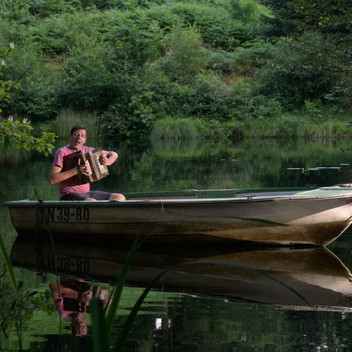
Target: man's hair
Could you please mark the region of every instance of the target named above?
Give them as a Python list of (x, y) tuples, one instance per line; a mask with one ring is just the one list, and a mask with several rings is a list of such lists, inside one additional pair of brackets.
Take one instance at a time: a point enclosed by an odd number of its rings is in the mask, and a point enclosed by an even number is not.
[(76, 131), (74, 130), (84, 129), (86, 132), (87, 134), (87, 128), (83, 125), (75, 125), (77, 126), (72, 127), (70, 134), (71, 135)]

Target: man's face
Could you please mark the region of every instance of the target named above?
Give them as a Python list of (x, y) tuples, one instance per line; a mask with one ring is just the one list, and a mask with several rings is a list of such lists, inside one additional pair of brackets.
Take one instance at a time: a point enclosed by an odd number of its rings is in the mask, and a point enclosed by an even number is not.
[(78, 129), (73, 132), (74, 133), (69, 135), (69, 138), (71, 142), (70, 144), (72, 149), (78, 151), (80, 151), (83, 145), (85, 144), (86, 140), (86, 130), (82, 129)]

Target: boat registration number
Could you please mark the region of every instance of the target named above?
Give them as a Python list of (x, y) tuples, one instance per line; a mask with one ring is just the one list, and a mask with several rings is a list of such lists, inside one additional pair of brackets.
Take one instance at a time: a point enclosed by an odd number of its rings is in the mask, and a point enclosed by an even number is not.
[(75, 258), (64, 256), (56, 256), (56, 265), (55, 263), (55, 259), (53, 254), (42, 254), (40, 269), (57, 270), (60, 272), (70, 272), (83, 273), (88, 274), (90, 271), (90, 261), (87, 259), (79, 258)]
[(41, 221), (57, 222), (55, 221), (61, 222), (59, 221), (67, 222), (71, 221), (88, 222), (90, 218), (89, 208), (85, 207), (78, 207), (74, 208), (70, 207), (46, 207), (42, 209), (41, 216)]

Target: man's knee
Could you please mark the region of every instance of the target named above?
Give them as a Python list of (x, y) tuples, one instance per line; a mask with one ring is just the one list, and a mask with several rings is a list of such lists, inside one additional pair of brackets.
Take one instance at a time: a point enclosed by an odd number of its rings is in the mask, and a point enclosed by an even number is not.
[(109, 200), (126, 200), (124, 195), (115, 193), (113, 193), (109, 198)]
[(96, 201), (96, 199), (92, 198), (85, 198), (84, 201)]

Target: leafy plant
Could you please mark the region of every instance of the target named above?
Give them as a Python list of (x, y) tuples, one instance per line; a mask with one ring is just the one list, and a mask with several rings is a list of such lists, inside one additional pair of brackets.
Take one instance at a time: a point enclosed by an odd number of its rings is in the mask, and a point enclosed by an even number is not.
[(3, 76), (9, 79), (16, 76), (18, 82), (17, 89), (12, 91), (11, 100), (0, 103), (4, 112), (8, 115), (15, 115), (27, 118), (34, 122), (52, 118), (57, 114), (59, 103), (59, 94), (61, 90), (61, 80), (58, 69), (53, 62), (46, 64), (42, 56), (35, 52), (32, 47), (26, 47), (22, 46), (14, 51), (12, 57), (7, 60), (7, 66)]
[(52, 143), (54, 142), (56, 137), (54, 133), (44, 132), (42, 137), (36, 138), (30, 135), (29, 133), (32, 129), (29, 123), (25, 119), (22, 123), (18, 121), (13, 121), (10, 119), (0, 122), (0, 141), (3, 141), (4, 139), (9, 140), (18, 148), (23, 148), (27, 150), (34, 149), (40, 152), (43, 152), (46, 156), (52, 153), (54, 146)]
[[(8, 100), (10, 96), (9, 94), (12, 88), (18, 88), (18, 84), (10, 80), (4, 81), (0, 78), (0, 102), (2, 101), (3, 102)], [(1, 72), (2, 67), (6, 67), (6, 62), (4, 61), (10, 58), (12, 54), (12, 50), (14, 49), (14, 44), (12, 43), (11, 42), (9, 48), (5, 49), (0, 48), (0, 77), (4, 75)], [(0, 108), (0, 112), (2, 111)]]
[(174, 81), (182, 81), (186, 82), (190, 80), (199, 73), (206, 64), (204, 53), (201, 49), (202, 41), (199, 32), (194, 26), (186, 28), (183, 28), (179, 22), (165, 38), (165, 45), (167, 49), (167, 54), (160, 62), (161, 67), (169, 78)]
[(260, 8), (256, 2), (252, 0), (253, 1), (247, 0), (246, 1), (240, 0), (231, 0), (230, 4), (231, 8), (231, 12), (230, 12), (233, 18), (239, 20), (243, 21), (244, 23), (248, 23), (257, 22), (258, 20), (259, 15), (260, 11)]
[[(256, 78), (260, 86), (259, 92), (266, 96), (279, 100), (283, 107), (290, 110), (304, 106), (304, 101), (322, 99), (332, 90), (335, 79), (330, 71), (319, 72), (315, 71), (310, 68), (312, 62), (319, 53), (316, 49), (307, 51), (305, 46), (295, 41), (287, 40), (277, 44), (272, 52), (272, 57), (268, 60), (267, 64), (257, 72)], [(305, 35), (316, 42), (317, 48), (321, 39), (318, 35), (311, 33), (306, 33)]]

